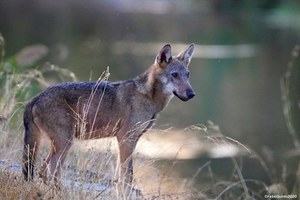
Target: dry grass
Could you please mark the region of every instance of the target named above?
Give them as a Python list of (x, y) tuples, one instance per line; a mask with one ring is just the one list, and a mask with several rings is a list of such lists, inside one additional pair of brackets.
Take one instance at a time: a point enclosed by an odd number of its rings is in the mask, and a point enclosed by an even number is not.
[[(10, 138), (10, 141), (5, 141), (16, 146), (6, 146), (1, 143), (3, 155), (1, 158), (7, 158), (1, 161), (0, 170), (0, 195), (1, 199), (117, 199), (114, 181), (114, 175), (116, 171), (116, 154), (110, 151), (108, 146), (104, 152), (96, 150), (91, 147), (87, 146), (83, 149), (78, 147), (84, 145), (84, 141), (74, 145), (70, 151), (65, 164), (62, 170), (62, 177), (63, 187), (61, 191), (57, 191), (52, 185), (45, 185), (39, 177), (35, 177), (34, 182), (30, 183), (24, 181), (21, 172), (21, 159), (22, 149), (20, 148), (22, 144), (21, 138), (16, 137), (15, 139)], [(165, 174), (157, 169), (153, 164), (153, 160), (137, 158), (135, 164), (135, 187), (142, 189), (145, 199), (185, 199), (193, 194), (184, 188), (184, 182), (175, 184), (171, 174)], [(36, 167), (38, 169), (46, 152), (49, 148), (45, 143), (44, 147), (39, 154)], [(11, 155), (9, 159), (4, 155), (8, 153)], [(107, 142), (107, 146), (111, 145)]]
[[(33, 183), (28, 183), (23, 181), (20, 164), (22, 151), (22, 130), (13, 134), (19, 137), (10, 137), (8, 133), (4, 134), (4, 143), (0, 142), (2, 147), (2, 153), (1, 158), (6, 159), (0, 167), (1, 183), (5, 183), (5, 187), (0, 187), (0, 193), (2, 198), (7, 199), (118, 199), (114, 183), (114, 175), (116, 172), (116, 152), (113, 147), (115, 144), (113, 140), (106, 139), (96, 141), (93, 145), (88, 142), (76, 142), (69, 152), (66, 162), (62, 170), (62, 181), (64, 186), (62, 191), (57, 191), (50, 185), (43, 184), (40, 178), (36, 177)], [(212, 180), (215, 175), (210, 167), (210, 161), (200, 167), (191, 179), (180, 179), (176, 174), (176, 165), (181, 162), (175, 157), (180, 156), (180, 151), (188, 151), (179, 145), (173, 155), (173, 159), (169, 162), (162, 164), (150, 158), (145, 158), (138, 153), (135, 157), (134, 162), (135, 166), (134, 183), (136, 187), (142, 190), (145, 199), (206, 199), (209, 197), (204, 193), (208, 193), (214, 192), (209, 196), (217, 196), (224, 197), (237, 191), (247, 195), (245, 183), (251, 180), (244, 180), (241, 174), (236, 178), (232, 178), (232, 181), (224, 182), (219, 179), (214, 185), (202, 185), (201, 189), (196, 189), (193, 185), (199, 174), (206, 173), (208, 168)], [(213, 144), (218, 144), (222, 145), (226, 142), (228, 145), (231, 140), (224, 140), (221, 135), (217, 134), (213, 137), (213, 130), (211, 130), (210, 136), (205, 135), (206, 133), (202, 133), (207, 142), (211, 140)], [(172, 130), (168, 130), (163, 133), (152, 133), (154, 136), (153, 142), (158, 143), (161, 141), (156, 136), (160, 134), (164, 137), (170, 138), (168, 134), (173, 134), (173, 139), (177, 137), (182, 140), (180, 131)], [(49, 145), (44, 141), (40, 152), (38, 156), (36, 167), (39, 167), (49, 149)], [(143, 146), (147, 149), (147, 145), (146, 140), (151, 140), (151, 137), (146, 139), (141, 140)], [(240, 169), (238, 164), (233, 158), (237, 173)], [(189, 131), (183, 130), (185, 135), (193, 136)], [(162, 155), (165, 150), (164, 145), (161, 150)], [(95, 147), (100, 145), (101, 149)], [(184, 143), (188, 145), (192, 143)], [(172, 144), (172, 148), (176, 148)]]

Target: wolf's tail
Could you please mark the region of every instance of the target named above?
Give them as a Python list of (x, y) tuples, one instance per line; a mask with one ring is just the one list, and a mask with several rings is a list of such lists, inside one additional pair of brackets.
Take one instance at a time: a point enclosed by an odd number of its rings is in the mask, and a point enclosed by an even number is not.
[(34, 100), (26, 105), (23, 118), (23, 121), (25, 129), (24, 141), (23, 158), (23, 167), (22, 172), (23, 170), (24, 179), (27, 181), (31, 181), (33, 180), (34, 172), (34, 166), (40, 140), (40, 135), (37, 127), (33, 120), (33, 117), (32, 108), (34, 104)]

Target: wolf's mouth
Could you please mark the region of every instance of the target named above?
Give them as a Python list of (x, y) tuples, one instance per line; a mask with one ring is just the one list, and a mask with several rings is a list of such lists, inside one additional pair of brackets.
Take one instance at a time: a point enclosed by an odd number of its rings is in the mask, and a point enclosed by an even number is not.
[(178, 95), (176, 91), (173, 91), (173, 94), (181, 100), (183, 101), (187, 101), (191, 98), (185, 97)]

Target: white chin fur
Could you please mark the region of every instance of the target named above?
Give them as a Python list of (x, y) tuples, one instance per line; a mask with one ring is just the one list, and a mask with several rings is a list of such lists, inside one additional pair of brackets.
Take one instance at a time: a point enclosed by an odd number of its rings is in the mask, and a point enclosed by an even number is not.
[(164, 95), (165, 94), (170, 94), (173, 98), (173, 95), (174, 97), (173, 92), (175, 89), (172, 83), (167, 83), (169, 84), (166, 84), (163, 90)]

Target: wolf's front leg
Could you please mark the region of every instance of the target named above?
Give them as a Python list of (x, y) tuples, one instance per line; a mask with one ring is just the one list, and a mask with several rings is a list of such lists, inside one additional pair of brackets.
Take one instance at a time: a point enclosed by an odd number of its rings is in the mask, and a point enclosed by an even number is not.
[(142, 195), (140, 191), (136, 189), (134, 189), (132, 185), (133, 173), (133, 164), (132, 155), (136, 145), (139, 138), (140, 137), (125, 137), (127, 136), (119, 137), (117, 136), (119, 148), (118, 167), (117, 188), (117, 192), (119, 196), (124, 197), (125, 200), (129, 197), (142, 197)]

